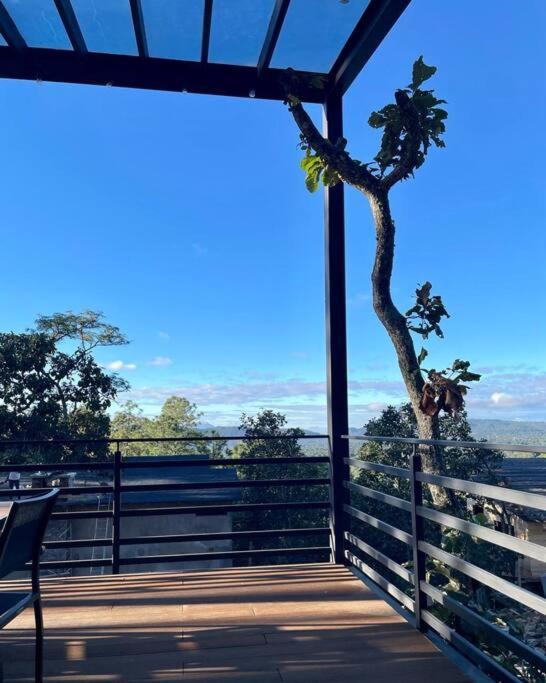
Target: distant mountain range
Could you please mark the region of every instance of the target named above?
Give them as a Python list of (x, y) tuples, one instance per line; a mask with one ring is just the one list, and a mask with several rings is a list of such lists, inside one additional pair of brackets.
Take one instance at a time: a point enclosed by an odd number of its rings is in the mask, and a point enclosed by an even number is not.
[[(516, 444), (546, 447), (546, 421), (515, 421), (492, 419), (469, 419), (474, 439), (483, 439), (495, 443)], [(237, 426), (217, 426), (207, 423), (203, 423), (198, 426), (203, 431), (215, 431), (221, 436), (241, 437), (243, 433)], [(311, 436), (326, 433), (318, 428), (308, 430), (304, 430), (306, 434)], [(350, 435), (361, 435), (363, 432), (362, 428), (349, 428)], [(314, 446), (323, 443), (321, 439), (313, 440), (307, 443)]]
[(469, 420), (474, 438), (487, 440), (495, 443), (516, 444), (546, 447), (546, 421), (514, 421), (494, 419), (472, 419)]

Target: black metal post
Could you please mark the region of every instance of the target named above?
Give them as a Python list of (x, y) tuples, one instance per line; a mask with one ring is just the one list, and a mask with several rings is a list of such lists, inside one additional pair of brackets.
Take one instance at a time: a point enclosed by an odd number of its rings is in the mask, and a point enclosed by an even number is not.
[(121, 455), (118, 442), (114, 456), (113, 500), (113, 513), (112, 536), (112, 574), (119, 574), (120, 566), (120, 532), (121, 510)]
[(423, 504), (422, 483), (416, 479), (416, 473), (421, 471), (421, 457), (417, 452), (417, 448), (414, 444), (410, 464), (411, 508), (411, 516), (413, 540), (412, 544), (413, 558), (414, 586), (414, 604), (416, 627), (422, 631), (426, 630), (426, 626), (421, 619), (421, 611), (426, 605), (426, 597), (421, 588), (421, 581), (424, 581), (426, 577), (426, 557), (419, 549), (418, 545), (421, 540), (424, 540), (424, 522), (422, 517), (417, 514), (417, 508)]
[[(332, 532), (332, 560), (338, 563), (346, 563), (344, 552), (344, 532), (346, 528), (343, 506), (347, 499), (347, 491), (342, 483), (349, 478), (349, 469), (344, 460), (349, 457), (349, 442), (341, 436), (348, 434), (348, 401), (346, 323), (344, 207), (344, 185), (340, 183), (332, 187), (325, 187), (325, 256), (327, 399), (328, 431), (330, 441), (331, 473), (332, 480), (331, 495), (332, 500), (330, 525)], [(336, 142), (343, 134), (342, 97), (336, 97), (327, 99), (324, 106), (323, 133), (330, 141)]]

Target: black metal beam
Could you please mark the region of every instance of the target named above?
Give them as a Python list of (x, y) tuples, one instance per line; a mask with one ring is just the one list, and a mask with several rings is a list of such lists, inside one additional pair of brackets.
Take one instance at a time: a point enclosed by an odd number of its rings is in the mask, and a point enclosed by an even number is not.
[[(348, 393), (347, 370), (345, 269), (345, 243), (344, 192), (343, 183), (325, 188), (325, 260), (327, 399), (328, 430), (330, 443), (332, 485), (331, 490), (332, 501), (331, 516), (333, 555), (337, 563), (346, 564), (344, 549), (344, 505), (348, 500), (348, 494), (343, 482), (350, 479), (349, 467), (345, 462), (349, 455), (349, 443), (341, 437), (348, 432)], [(326, 101), (324, 109), (324, 137), (336, 143), (343, 134), (342, 98), (334, 97)]]
[(347, 90), (412, 0), (372, 0), (369, 4), (350, 37), (342, 50), (330, 72), (331, 95), (343, 95)]
[(26, 42), (17, 27), (7, 10), (2, 2), (0, 2), (0, 30), (9, 46), (18, 49), (26, 48)]
[(210, 37), (212, 17), (213, 0), (205, 0), (202, 35), (201, 52), (201, 62), (204, 63), (208, 62), (210, 41)]
[(74, 50), (81, 52), (87, 52), (87, 47), (82, 33), (76, 16), (70, 0), (54, 0), (58, 12)]
[(147, 41), (144, 18), (142, 9), (141, 0), (130, 0), (130, 6), (134, 30), (138, 51), (140, 57), (148, 57), (149, 55)]
[[(109, 54), (35, 48), (19, 50), (8, 47), (0, 47), (0, 78), (5, 78), (99, 85), (109, 85), (131, 88), (178, 92), (186, 91), (194, 93), (240, 97), (249, 97), (250, 93), (258, 99), (284, 100), (285, 92), (281, 84), (282, 70), (268, 68), (260, 76), (257, 69), (253, 67), (194, 62)], [(320, 103), (324, 101), (325, 93), (315, 73), (305, 73), (300, 75), (302, 102)]]
[(275, 48), (279, 37), (286, 14), (291, 0), (276, 0), (266, 36), (261, 52), (258, 63), (258, 71), (261, 73), (268, 68)]

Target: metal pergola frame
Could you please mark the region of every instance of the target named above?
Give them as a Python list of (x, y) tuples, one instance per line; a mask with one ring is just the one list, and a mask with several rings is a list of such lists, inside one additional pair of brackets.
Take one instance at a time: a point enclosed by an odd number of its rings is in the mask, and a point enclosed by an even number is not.
[[(69, 50), (30, 47), (0, 0), (0, 31), (8, 46), (0, 46), (0, 78), (97, 85), (276, 100), (286, 99), (281, 77), (286, 71), (270, 67), (271, 61), (291, 0), (276, 0), (258, 62), (255, 67), (213, 63), (209, 61), (209, 51), (213, 0), (204, 0), (204, 6), (200, 61), (187, 61), (150, 57), (141, 0), (129, 0), (138, 56), (131, 56), (89, 51), (70, 0), (53, 0), (73, 49)], [(349, 442), (341, 436), (348, 434), (348, 400), (346, 318), (344, 186), (325, 187), (325, 254), (327, 394), (328, 431), (332, 456), (332, 520), (335, 561), (346, 564), (343, 552), (343, 524), (335, 522), (344, 516), (343, 506), (347, 495), (342, 482), (348, 478)], [(371, 0), (337, 58), (328, 74), (298, 72), (298, 94), (304, 103), (322, 104), (324, 113), (324, 135), (334, 143), (343, 135), (343, 96), (408, 5), (411, 0)]]

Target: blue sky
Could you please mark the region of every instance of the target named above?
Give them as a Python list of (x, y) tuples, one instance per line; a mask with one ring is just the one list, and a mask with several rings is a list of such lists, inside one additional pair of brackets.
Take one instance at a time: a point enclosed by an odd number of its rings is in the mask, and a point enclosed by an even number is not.
[[(285, 411), (294, 425), (324, 427), (324, 348), (322, 195), (309, 195), (304, 188), (295, 125), (281, 103), (91, 87), (1, 81), (0, 112), (3, 136), (2, 286), (0, 292), (3, 330), (24, 330), (41, 313), (84, 308), (100, 309), (132, 339), (128, 347), (100, 351), (98, 361), (117, 368), (133, 385), (129, 395), (151, 414), (172, 393), (197, 401), (207, 422), (235, 424), (241, 412), (270, 407)], [(445, 326), (446, 340), (430, 344), (431, 362), (441, 368), (457, 357), (468, 358), (485, 377), (468, 399), (471, 416), (510, 419), (546, 419), (546, 305), (544, 163), (546, 5), (540, 0), (486, 2), (421, 0), (412, 4), (345, 97), (346, 131), (350, 149), (359, 159), (370, 160), (377, 148), (377, 133), (366, 125), (369, 112), (392, 100), (393, 90), (408, 83), (412, 61), (421, 54), (439, 70), (432, 84), (448, 102), (447, 149), (433, 151), (415, 179), (396, 188), (391, 197), (398, 233), (393, 293), (402, 310), (408, 308), (416, 283), (429, 279), (453, 316)], [(385, 403), (400, 402), (404, 397), (392, 348), (371, 309), (369, 277), (374, 247), (373, 227), (365, 198), (347, 189), (347, 233), (349, 344), (351, 425), (360, 426)]]

